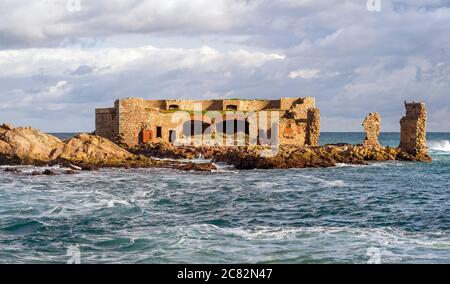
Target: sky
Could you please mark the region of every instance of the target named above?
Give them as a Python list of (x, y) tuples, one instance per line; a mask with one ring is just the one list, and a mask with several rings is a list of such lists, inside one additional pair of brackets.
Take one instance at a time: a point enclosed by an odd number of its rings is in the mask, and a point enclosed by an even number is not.
[(111, 107), (117, 98), (140, 97), (148, 99), (213, 99), (218, 98), (269, 99), (314, 96), (321, 111), (322, 131), (362, 131), (361, 123), (368, 113), (378, 111), (382, 118), (382, 131), (399, 131), (399, 121), (404, 112), (404, 101), (424, 101), (428, 107), (428, 131), (450, 131), (450, 0), (343, 0), (337, 1), (327, 0), (121, 0), (0, 0), (0, 122), (7, 122), (17, 126), (30, 126), (51, 132), (74, 132), (95, 130), (95, 107)]

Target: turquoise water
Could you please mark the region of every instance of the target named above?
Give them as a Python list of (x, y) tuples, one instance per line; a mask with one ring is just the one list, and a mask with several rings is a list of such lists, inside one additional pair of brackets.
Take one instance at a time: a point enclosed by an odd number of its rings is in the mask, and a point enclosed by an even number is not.
[[(384, 263), (450, 263), (450, 133), (431, 133), (428, 139), (434, 161), (430, 164), (403, 162), (384, 162), (363, 166), (340, 165), (335, 168), (321, 169), (260, 170), (240, 171), (222, 165), (218, 173), (195, 173), (154, 169), (122, 170), (103, 170), (75, 175), (43, 176), (31, 176), (32, 167), (21, 167), (22, 173), (16, 174), (0, 171), (0, 263), (54, 263), (66, 262), (70, 257), (70, 246), (78, 245), (81, 263), (227, 263), (234, 262), (257, 263), (364, 263), (375, 260)], [(361, 133), (324, 133), (321, 138), (323, 144), (340, 142), (357, 143), (364, 137)], [(383, 133), (380, 140), (385, 144), (398, 146), (398, 133)]]

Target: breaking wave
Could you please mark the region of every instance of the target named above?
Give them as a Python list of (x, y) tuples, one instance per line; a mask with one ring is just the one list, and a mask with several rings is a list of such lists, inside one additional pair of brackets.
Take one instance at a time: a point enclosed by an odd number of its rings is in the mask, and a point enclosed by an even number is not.
[(450, 141), (448, 140), (440, 140), (436, 141), (429, 141), (428, 146), (431, 150), (445, 152), (450, 152)]

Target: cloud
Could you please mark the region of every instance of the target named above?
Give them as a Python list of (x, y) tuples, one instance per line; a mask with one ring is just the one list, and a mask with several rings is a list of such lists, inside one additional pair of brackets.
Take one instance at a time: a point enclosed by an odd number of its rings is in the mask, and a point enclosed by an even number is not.
[[(443, 123), (443, 118), (450, 116), (450, 36), (450, 5), (444, 0), (382, 1), (382, 11), (377, 13), (367, 11), (366, 1), (288, 0), (265, 1), (243, 0), (178, 0), (158, 1), (154, 0), (132, 1), (107, 0), (89, 1), (81, 0), (80, 12), (67, 10), (67, 0), (14, 1), (6, 0), (0, 2), (0, 93), (1, 107), (0, 120), (11, 120), (16, 123), (33, 122), (36, 126), (51, 130), (93, 130), (93, 109), (97, 106), (109, 106), (116, 98), (132, 96), (150, 98), (215, 98), (219, 97), (270, 98), (302, 96), (315, 96), (324, 118), (322, 130), (361, 130), (360, 120), (369, 112), (379, 111), (383, 118), (383, 131), (398, 131), (398, 120), (404, 113), (403, 100), (424, 100), (429, 108), (430, 130), (450, 130), (450, 125)], [(54, 123), (62, 117), (72, 122), (64, 124)]]
[(290, 78), (293, 79), (298, 78), (307, 79), (313, 79), (318, 77), (320, 72), (320, 70), (314, 69), (298, 69), (300, 70), (292, 71), (288, 74), (289, 79)]
[(92, 1), (78, 0), (80, 9), (74, 9), (68, 0), (28, 0), (20, 1), (6, 0), (0, 2), (0, 18), (1, 46), (8, 46), (38, 44), (49, 44), (72, 37), (93, 37), (110, 36), (129, 33), (149, 33), (174, 32), (193, 33), (216, 32), (226, 31), (241, 26), (250, 15), (253, 5), (243, 0), (167, 0), (163, 1), (155, 0), (136, 1), (106, 0)]
[(6, 95), (4, 99), (0, 105), (0, 109), (9, 109), (7, 110), (16, 109), (23, 109), (27, 110), (32, 107), (35, 110), (59, 110), (64, 108), (66, 106), (62, 103), (60, 103), (63, 99), (72, 89), (72, 87), (69, 82), (65, 81), (59, 81), (55, 85), (46, 87), (40, 90), (29, 90), (17, 89), (13, 90)]

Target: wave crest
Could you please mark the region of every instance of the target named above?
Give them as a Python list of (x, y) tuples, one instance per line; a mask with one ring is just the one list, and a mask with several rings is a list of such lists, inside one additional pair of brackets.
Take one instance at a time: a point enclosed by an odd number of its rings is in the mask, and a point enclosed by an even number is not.
[(437, 141), (429, 141), (428, 143), (428, 147), (432, 150), (446, 152), (450, 152), (450, 141), (448, 140), (439, 140)]

